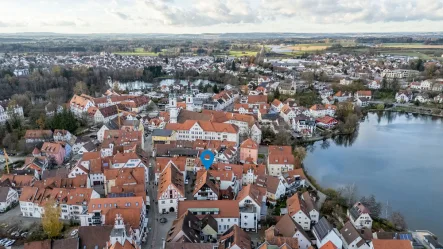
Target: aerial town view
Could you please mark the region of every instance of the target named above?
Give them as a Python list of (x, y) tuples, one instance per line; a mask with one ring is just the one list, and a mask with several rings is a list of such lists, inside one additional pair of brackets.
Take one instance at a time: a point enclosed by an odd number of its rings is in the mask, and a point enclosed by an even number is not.
[(58, 1), (4, 0), (0, 17), (0, 248), (41, 249), (443, 249), (443, 21), (443, 0), (352, 1), (348, 0), (262, 0), (98, 0)]

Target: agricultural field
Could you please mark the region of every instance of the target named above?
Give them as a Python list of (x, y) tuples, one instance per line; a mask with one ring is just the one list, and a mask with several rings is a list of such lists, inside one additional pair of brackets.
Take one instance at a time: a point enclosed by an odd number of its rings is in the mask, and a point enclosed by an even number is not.
[(324, 50), (332, 45), (333, 44), (327, 43), (316, 43), (314, 44), (300, 44), (292, 46), (284, 47), (286, 48), (295, 51), (309, 51)]
[(400, 48), (417, 49), (443, 49), (443, 45), (428, 45), (420, 43), (385, 43), (381, 45), (380, 46), (380, 47), (393, 48)]
[(245, 56), (256, 56), (258, 52), (256, 51), (246, 51), (234, 50), (230, 50), (229, 53), (230, 56), (240, 57)]

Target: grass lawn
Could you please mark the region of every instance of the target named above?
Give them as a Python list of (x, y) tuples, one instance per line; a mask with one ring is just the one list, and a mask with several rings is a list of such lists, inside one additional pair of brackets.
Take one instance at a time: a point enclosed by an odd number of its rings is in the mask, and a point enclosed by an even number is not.
[(230, 50), (229, 53), (230, 56), (240, 57), (243, 56), (256, 56), (258, 52), (256, 51), (242, 51), (234, 50)]

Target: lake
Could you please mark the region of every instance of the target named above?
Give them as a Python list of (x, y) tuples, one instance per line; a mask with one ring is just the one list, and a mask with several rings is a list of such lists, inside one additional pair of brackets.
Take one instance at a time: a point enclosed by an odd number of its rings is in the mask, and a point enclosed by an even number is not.
[(355, 136), (338, 137), (324, 141), (319, 141), (307, 146), (308, 154), (304, 162), (305, 167), (310, 175), (315, 178), (322, 187), (338, 188), (344, 185), (355, 183), (358, 187), (359, 195), (367, 195), (374, 194), (379, 201), (388, 206), (387, 211), (400, 211), (406, 218), (410, 230), (423, 229), (429, 230), (442, 238), (443, 236), (443, 213), (441, 209), (443, 202), (443, 132), (442, 119), (419, 115), (409, 115), (398, 113), (386, 112), (384, 113), (370, 113), (360, 125), (358, 132)]

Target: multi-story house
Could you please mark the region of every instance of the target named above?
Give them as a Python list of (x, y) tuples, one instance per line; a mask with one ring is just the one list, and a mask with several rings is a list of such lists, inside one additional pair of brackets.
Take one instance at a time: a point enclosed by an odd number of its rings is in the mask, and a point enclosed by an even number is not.
[(106, 123), (115, 118), (121, 115), (121, 113), (119, 113), (123, 110), (126, 110), (124, 106), (120, 104), (116, 105), (113, 105), (106, 107), (101, 108), (96, 111), (94, 115), (94, 121), (96, 124), (99, 123)]
[(262, 187), (256, 185), (248, 184), (238, 194), (236, 198), (237, 199), (241, 214), (240, 221), (240, 227), (247, 230), (257, 231), (258, 223), (262, 217), (266, 216), (266, 210), (262, 210), (262, 207), (266, 207), (265, 202), (266, 204), (266, 189)]
[(300, 195), (295, 194), (291, 197), (287, 199), (287, 205), (288, 211), (293, 220), (299, 224), (305, 230), (311, 230), (311, 225), (317, 223), (319, 219), (319, 213), (316, 209), (312, 199), (307, 191)]
[(53, 138), (53, 132), (50, 130), (27, 130), (24, 137), (27, 144), (33, 144), (43, 142), (51, 141)]
[(218, 226), (217, 232), (219, 235), (224, 233), (230, 228), (235, 225), (239, 226), (240, 216), (240, 211), (238, 203), (236, 200), (218, 200), (214, 201), (210, 200), (188, 200), (184, 201), (178, 201), (178, 212), (177, 216), (179, 217), (188, 211), (200, 218), (202, 218), (208, 214), (212, 216), (217, 222)]
[(357, 202), (354, 206), (347, 210), (347, 215), (353, 225), (358, 229), (367, 228), (371, 229), (372, 227), (372, 218), (371, 218), (369, 209), (359, 202)]
[(0, 101), (0, 123), (3, 123), (11, 119), (11, 117), (15, 116), (19, 118), (23, 118), (24, 116), (22, 107), (18, 105), (13, 106), (12, 104), (11, 106), (9, 101)]
[(295, 159), (292, 153), (292, 150), (291, 146), (269, 146), (268, 149), (268, 158), (267, 162), (268, 168), (268, 174), (272, 176), (279, 176), (283, 173), (294, 169), (294, 168)]
[(266, 188), (266, 196), (269, 202), (275, 204), (285, 193), (286, 192), (286, 188), (283, 183), (278, 177), (266, 175), (262, 175), (257, 177), (256, 183), (259, 187), (263, 187)]
[(80, 224), (82, 227), (89, 226), (104, 226), (114, 224), (115, 218), (117, 215), (123, 219), (125, 225), (129, 225), (138, 244), (140, 244), (142, 239), (143, 233), (146, 232), (148, 220), (146, 216), (146, 203), (142, 196), (134, 196), (131, 197), (96, 198), (91, 200), (88, 205), (87, 212), (80, 216)]
[(68, 189), (64, 188), (48, 188), (28, 187), (24, 187), (21, 195), (19, 199), (20, 203), (20, 208), (23, 216), (41, 218), (44, 213), (44, 205), (50, 201), (54, 201), (57, 206), (60, 206), (61, 210), (60, 217), (61, 219), (70, 220), (68, 219), (80, 220), (80, 216), (88, 211), (88, 203), (93, 199), (100, 198), (100, 195), (95, 190), (87, 188), (72, 188)]
[(166, 125), (165, 129), (172, 130), (176, 130), (176, 136), (177, 140), (181, 140), (194, 141), (198, 139), (208, 140), (212, 140), (227, 141), (239, 143), (239, 131), (237, 126), (230, 124), (220, 123), (209, 121), (203, 121), (187, 120), (183, 123), (170, 123)]
[(69, 104), (70, 109), (74, 115), (79, 116), (77, 117), (81, 116), (88, 111), (89, 108), (95, 106), (93, 100), (93, 98), (87, 95), (83, 94), (81, 95), (74, 95)]
[(210, 173), (207, 172), (209, 171), (204, 171), (196, 180), (194, 189), (193, 194), (194, 200), (216, 200), (220, 199), (220, 190), (216, 183), (210, 179)]
[(0, 212), (5, 212), (10, 206), (18, 201), (18, 192), (12, 188), (11, 187), (7, 187), (4, 186), (0, 187)]
[(68, 131), (67, 130), (55, 129), (53, 133), (53, 137), (54, 141), (59, 142), (63, 141), (64, 142), (70, 142), (73, 137), (75, 138), (75, 136), (74, 136)]
[(343, 248), (346, 249), (355, 249), (353, 248), (360, 249), (370, 249), (370, 246), (362, 236), (360, 232), (354, 227), (352, 223), (348, 221), (349, 222), (346, 222), (342, 229), (340, 231), (341, 236), (343, 243)]
[(311, 241), (310, 237), (299, 224), (292, 219), (289, 214), (285, 214), (287, 215), (282, 216), (275, 226), (273, 226), (265, 231), (266, 235), (272, 234), (276, 237), (291, 238), (295, 238), (298, 240), (299, 248), (302, 249), (308, 249), (311, 245)]
[(64, 160), (66, 155), (66, 151), (65, 147), (61, 143), (45, 142), (42, 146), (40, 151), (42, 155), (48, 157), (49, 161), (54, 160), (58, 164), (56, 165), (60, 165), (62, 164)]
[(413, 97), (413, 96), (412, 92), (404, 90), (403, 90), (396, 93), (395, 98), (397, 103), (406, 103), (412, 101)]
[[(313, 233), (316, 240), (316, 244), (318, 248), (321, 248), (328, 243), (332, 243), (335, 248), (342, 248), (343, 243), (340, 237), (340, 235), (337, 229), (332, 226), (325, 217), (322, 217), (317, 224), (313, 226), (312, 233)], [(332, 247), (327, 247), (330, 248), (334, 248)]]
[(252, 184), (256, 183), (257, 178), (261, 175), (265, 175), (266, 170), (266, 166), (262, 164), (243, 164), (243, 178), (242, 183), (243, 185)]
[(257, 143), (253, 140), (249, 138), (248, 139), (242, 142), (240, 146), (240, 162), (244, 163), (246, 162), (250, 162), (257, 163), (258, 155), (258, 143)]
[(164, 169), (160, 176), (158, 187), (157, 197), (158, 203), (158, 209), (159, 213), (176, 212), (178, 203), (181, 200), (185, 200), (184, 176), (174, 165), (170, 164)]

